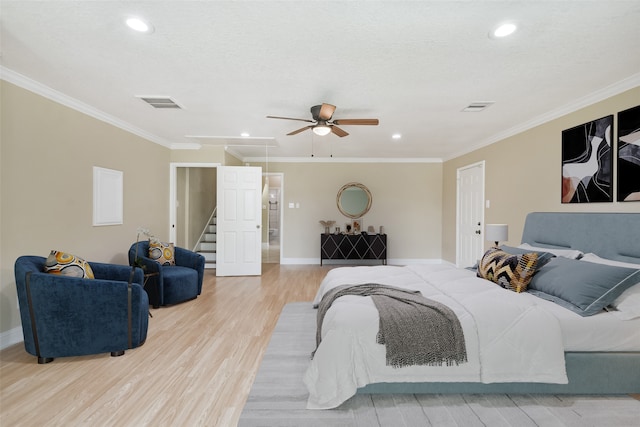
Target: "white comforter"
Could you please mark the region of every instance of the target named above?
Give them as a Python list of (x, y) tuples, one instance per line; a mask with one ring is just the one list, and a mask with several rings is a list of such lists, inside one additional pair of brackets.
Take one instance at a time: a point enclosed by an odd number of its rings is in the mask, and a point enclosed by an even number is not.
[(337, 299), (326, 313), (322, 328), (322, 341), (304, 377), (304, 381), (310, 393), (307, 409), (325, 409), (337, 407), (356, 393), (357, 388), (373, 383), (386, 382), (537, 382), (567, 384), (561, 331), (557, 319), (537, 304), (538, 298), (528, 294), (518, 294), (476, 277), (475, 273), (446, 264), (401, 267), (389, 266), (336, 268), (328, 272), (319, 289), (313, 304), (318, 304), (325, 292), (339, 285), (375, 283), (419, 290), (423, 296), (440, 302), (451, 308), (457, 314), (464, 331), (468, 362), (457, 366), (413, 366), (402, 368), (386, 367), (384, 346), (376, 343), (379, 322), (378, 313), (370, 297), (346, 296)]

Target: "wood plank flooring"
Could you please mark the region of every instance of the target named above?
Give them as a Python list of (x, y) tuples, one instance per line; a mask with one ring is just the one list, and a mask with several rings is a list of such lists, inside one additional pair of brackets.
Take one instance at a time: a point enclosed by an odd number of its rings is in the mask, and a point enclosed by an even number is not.
[(236, 425), (277, 319), (284, 305), (296, 301), (311, 301), (322, 279), (331, 266), (290, 266), (275, 264), (263, 264), (263, 276), (217, 278), (212, 270), (205, 271), (202, 296), (182, 304), (152, 310), (147, 341), (142, 347), (127, 351), (124, 356), (113, 358), (108, 355), (60, 358), (47, 365), (38, 365), (35, 357), (28, 354), (21, 343), (0, 352), (0, 425), (4, 427), (15, 426), (141, 426), (150, 425), (173, 426), (232, 426)]
[(300, 301), (311, 301), (323, 277), (333, 266), (293, 266), (264, 263), (262, 277), (238, 277), (216, 278), (213, 270), (206, 271), (202, 295), (195, 300), (174, 306), (152, 310), (147, 341), (141, 348), (127, 351), (124, 356), (112, 358), (108, 354), (82, 357), (60, 358), (47, 365), (38, 365), (35, 358), (25, 352), (22, 343), (0, 351), (0, 426), (120, 426), (236, 426), (280, 312), (286, 303)]

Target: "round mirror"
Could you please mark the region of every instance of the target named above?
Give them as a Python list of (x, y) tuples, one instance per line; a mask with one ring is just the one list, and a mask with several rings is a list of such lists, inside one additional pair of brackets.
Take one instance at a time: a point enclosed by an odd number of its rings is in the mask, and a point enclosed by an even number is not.
[(337, 195), (337, 206), (341, 213), (346, 216), (353, 219), (359, 218), (367, 213), (370, 209), (372, 201), (372, 195), (367, 187), (359, 183), (348, 183), (340, 189)]

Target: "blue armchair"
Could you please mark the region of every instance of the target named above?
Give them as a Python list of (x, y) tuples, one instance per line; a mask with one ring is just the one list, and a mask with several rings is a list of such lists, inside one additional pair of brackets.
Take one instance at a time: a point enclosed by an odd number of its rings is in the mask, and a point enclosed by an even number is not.
[(149, 298), (153, 307), (166, 306), (197, 298), (201, 293), (204, 274), (205, 258), (201, 255), (181, 247), (174, 247), (175, 266), (164, 266), (149, 257), (149, 241), (139, 241), (130, 246), (129, 253), (129, 265), (143, 267), (145, 275), (145, 288), (149, 294)]
[(143, 274), (142, 269), (135, 269), (131, 285), (128, 284), (132, 271), (130, 266), (88, 262), (96, 278), (88, 279), (45, 273), (44, 268), (46, 258), (38, 256), (20, 256), (15, 263), (15, 275), (25, 347), (27, 352), (37, 357), (40, 364), (51, 362), (56, 357), (78, 356), (111, 352), (111, 356), (122, 356), (126, 349), (136, 348), (144, 343), (147, 335), (149, 311), (148, 297), (142, 286)]

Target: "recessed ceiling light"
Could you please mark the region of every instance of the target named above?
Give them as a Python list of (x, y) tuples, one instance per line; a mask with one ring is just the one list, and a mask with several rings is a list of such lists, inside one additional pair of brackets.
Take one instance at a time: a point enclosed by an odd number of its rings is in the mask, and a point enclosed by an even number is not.
[(243, 132), (242, 134), (241, 132), (241, 137), (248, 137), (251, 135), (247, 132)]
[(397, 133), (395, 134), (393, 134), (392, 137), (394, 139), (401, 139), (401, 134)]
[(490, 38), (500, 38), (505, 37), (515, 32), (517, 28), (516, 24), (510, 22), (508, 23), (504, 23), (498, 26), (492, 30), (489, 34)]
[(153, 32), (153, 26), (146, 21), (140, 18), (135, 17), (131, 17), (126, 20), (126, 24), (132, 29), (136, 31), (145, 33), (149, 33)]

